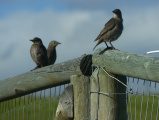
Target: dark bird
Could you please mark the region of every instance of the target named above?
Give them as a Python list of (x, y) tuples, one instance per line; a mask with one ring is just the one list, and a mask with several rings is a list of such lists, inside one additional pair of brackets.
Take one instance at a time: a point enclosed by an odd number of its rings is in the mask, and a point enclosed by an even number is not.
[(106, 42), (109, 42), (113, 50), (114, 49), (115, 49), (111, 43), (113, 41), (117, 40), (121, 34), (123, 30), (123, 23), (122, 14), (120, 10), (118, 9), (116, 9), (112, 11), (114, 15), (114, 17), (109, 20), (105, 25), (105, 26), (102, 30), (98, 36), (94, 41), (97, 41), (98, 39), (98, 42), (94, 48), (93, 47), (93, 51), (100, 43), (105, 42), (105, 43), (108, 49), (108, 46)]
[(47, 61), (48, 63), (47, 52), (45, 46), (43, 44), (41, 39), (37, 37), (33, 38), (35, 39), (29, 40), (33, 42), (32, 47), (31, 45), (30, 53), (32, 58), (35, 63), (36, 63), (37, 67), (36, 67), (32, 70), (36, 70), (35, 69), (43, 67), (48, 65)]
[(51, 41), (49, 44), (47, 51), (48, 61), (48, 65), (54, 64), (56, 60), (57, 55), (56, 54), (56, 46), (60, 44), (62, 44), (54, 40), (55, 41)]

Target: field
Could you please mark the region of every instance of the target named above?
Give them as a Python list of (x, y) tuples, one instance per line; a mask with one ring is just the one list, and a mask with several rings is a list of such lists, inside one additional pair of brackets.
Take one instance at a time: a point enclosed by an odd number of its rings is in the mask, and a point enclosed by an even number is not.
[[(38, 98), (38, 97), (35, 99), (29, 99), (29, 100), (25, 98), (19, 98), (12, 100), (7, 101), (0, 104), (0, 120), (52, 120), (54, 119), (56, 110), (58, 103), (59, 98), (58, 97), (48, 98)], [(148, 96), (129, 96), (128, 104), (128, 108), (127, 110), (129, 114), (128, 113), (128, 118), (131, 120), (140, 120), (141, 117), (141, 120), (151, 120), (151, 116), (152, 118), (152, 120), (158, 120), (158, 105), (159, 99), (158, 97), (154, 97), (152, 96), (148, 98)]]
[(43, 98), (29, 99), (29, 100), (24, 98), (18, 99), (9, 100), (8, 102), (4, 102), (0, 104), (1, 105), (0, 114), (0, 120), (53, 120), (53, 119), (55, 116), (55, 114), (58, 103), (59, 98), (57, 97), (53, 97), (55, 98)]
[[(159, 101), (159, 98), (158, 97), (148, 96), (150, 97), (146, 96), (130, 96), (129, 99), (128, 106), (128, 110), (129, 116), (128, 116), (130, 120), (155, 120), (159, 120), (158, 114), (159, 104), (158, 105)], [(152, 119), (151, 118), (152, 116)]]

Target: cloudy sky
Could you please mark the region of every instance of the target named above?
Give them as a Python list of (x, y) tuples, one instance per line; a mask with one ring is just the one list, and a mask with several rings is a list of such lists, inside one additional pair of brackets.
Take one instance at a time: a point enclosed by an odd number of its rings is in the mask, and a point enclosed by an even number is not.
[[(93, 47), (97, 43), (93, 42), (103, 27), (106, 22), (113, 16), (112, 11), (117, 8), (121, 9), (124, 21), (124, 29), (123, 33), (120, 38), (116, 41), (112, 43), (118, 50), (141, 54), (145, 54), (147, 51), (159, 49), (159, 4), (158, 0), (135, 0), (131, 1), (125, 0), (78, 0), (79, 1), (71, 0), (0, 0), (0, 80), (1, 80), (24, 73), (29, 71), (35, 67), (35, 63), (33, 61), (30, 56), (30, 48), (32, 44), (29, 40), (35, 37), (39, 37), (43, 40), (43, 44), (47, 47), (51, 40), (56, 40), (62, 43), (61, 45), (57, 46), (57, 59), (56, 63), (62, 62), (71, 59), (76, 58), (84, 54), (93, 54)], [(100, 47), (105, 47), (105, 44), (100, 44), (96, 49)], [(156, 56), (159, 56), (157, 53)]]

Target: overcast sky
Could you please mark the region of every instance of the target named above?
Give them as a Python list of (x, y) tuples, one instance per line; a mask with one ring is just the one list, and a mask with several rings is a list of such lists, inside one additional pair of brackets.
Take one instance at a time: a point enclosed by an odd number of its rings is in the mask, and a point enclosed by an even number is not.
[[(71, 59), (79, 57), (83, 54), (93, 54), (93, 48), (96, 43), (94, 40), (100, 32), (103, 27), (108, 20), (113, 16), (112, 11), (118, 7), (122, 12), (123, 18), (124, 30), (120, 38), (116, 41), (112, 43), (114, 47), (122, 51), (132, 52), (133, 53), (144, 54), (148, 51), (153, 50), (158, 50), (159, 48), (159, 2), (156, 0), (149, 1), (151, 0), (135, 0), (131, 1), (125, 0), (86, 0), (77, 0), (79, 1), (71, 0), (4, 0), (0, 0), (0, 80), (1, 80), (24, 73), (29, 71), (36, 66), (31, 58), (30, 53), (30, 48), (32, 44), (29, 40), (35, 37), (40, 37), (47, 49), (50, 40), (56, 40), (63, 44), (57, 46), (57, 58), (56, 63), (62, 62)], [(100, 44), (96, 49), (100, 47), (105, 47), (105, 44)], [(157, 53), (156, 56), (159, 56)]]

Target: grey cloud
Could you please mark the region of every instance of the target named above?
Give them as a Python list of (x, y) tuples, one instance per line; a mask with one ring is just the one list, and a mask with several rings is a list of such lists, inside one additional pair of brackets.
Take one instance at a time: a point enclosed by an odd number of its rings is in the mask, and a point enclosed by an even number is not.
[[(97, 11), (89, 11), (85, 10), (79, 11), (80, 10), (74, 11), (56, 12), (49, 9), (38, 13), (24, 12), (20, 12), (10, 16), (0, 21), (0, 25), (7, 29), (7, 33), (2, 34), (0, 35), (0, 45), (3, 43), (2, 49), (7, 51), (0, 51), (1, 58), (6, 53), (10, 51), (9, 48), (13, 51), (11, 56), (6, 57), (10, 57), (4, 61), (0, 62), (0, 71), (4, 72), (0, 73), (1, 79), (26, 72), (35, 67), (35, 64), (32, 60), (29, 53), (31, 44), (29, 40), (36, 36), (41, 38), (45, 46), (47, 47), (50, 41), (54, 39), (62, 43), (62, 44), (57, 47), (57, 59), (56, 63), (62, 62), (71, 59), (78, 57), (85, 53), (88, 54), (95, 52), (92, 50), (96, 43), (93, 42), (96, 37), (104, 26), (105, 23), (113, 16), (111, 12)], [(158, 49), (158, 33), (159, 29), (157, 20), (159, 19), (155, 12), (159, 10), (158, 6), (154, 8), (141, 9), (137, 12), (131, 12), (131, 14), (127, 14), (130, 12), (123, 10), (124, 25), (124, 29), (123, 33), (120, 38), (116, 41), (112, 43), (115, 48), (125, 51), (136, 53), (144, 53), (150, 50), (154, 50)], [(17, 44), (12, 49), (8, 46), (12, 46), (12, 42)], [(102, 44), (96, 48), (105, 47), (105, 44)], [(9, 75), (2, 75), (6, 72)], [(4, 40), (5, 37), (5, 42), (1, 41), (1, 39)]]
[[(16, 44), (12, 43), (8, 44), (8, 46), (4, 49), (6, 50), (2, 50), (5, 52), (2, 53), (1, 51), (0, 57), (0, 61), (3, 61), (7, 59), (11, 59), (11, 57), (15, 51), (14, 51), (16, 47)], [(1, 47), (2, 47), (2, 46), (1, 45)]]

